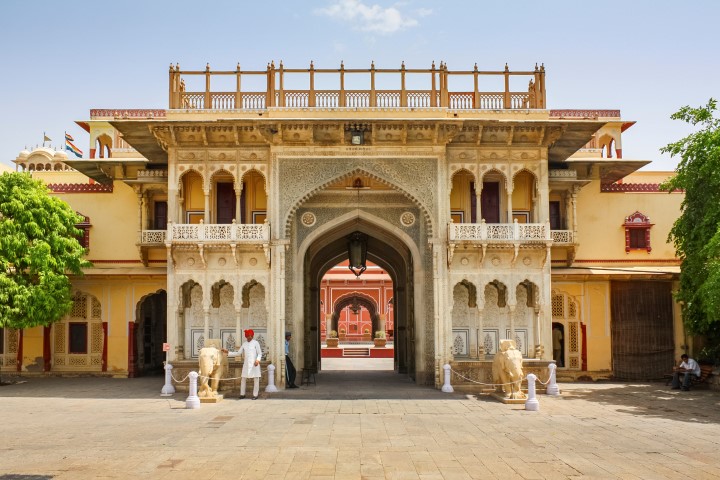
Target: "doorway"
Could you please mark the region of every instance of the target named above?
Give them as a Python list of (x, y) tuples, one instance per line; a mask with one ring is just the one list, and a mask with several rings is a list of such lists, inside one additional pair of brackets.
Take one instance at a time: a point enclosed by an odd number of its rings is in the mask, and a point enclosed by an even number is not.
[[(304, 351), (303, 368), (316, 372), (322, 370), (322, 338), (323, 328), (320, 322), (324, 308), (327, 315), (332, 313), (326, 299), (321, 299), (322, 284), (323, 277), (334, 267), (347, 261), (347, 238), (352, 232), (359, 231), (367, 235), (367, 254), (368, 264), (376, 266), (388, 275), (392, 286), (387, 296), (392, 299), (393, 321), (393, 370), (397, 373), (410, 375), (411, 379), (416, 380), (416, 351), (413, 260), (410, 250), (404, 242), (389, 232), (363, 219), (355, 218), (351, 221), (346, 222), (325, 233), (310, 245), (305, 254), (303, 263), (304, 287)], [(348, 269), (347, 276), (356, 278)], [(378, 305), (373, 307), (377, 316)], [(353, 308), (351, 300), (347, 308)]]
[(146, 296), (139, 302), (135, 329), (134, 350), (134, 376), (153, 374), (159, 374), (163, 372), (163, 363), (165, 359), (165, 353), (162, 348), (167, 339), (166, 319), (167, 301), (167, 294), (163, 289), (156, 293)]

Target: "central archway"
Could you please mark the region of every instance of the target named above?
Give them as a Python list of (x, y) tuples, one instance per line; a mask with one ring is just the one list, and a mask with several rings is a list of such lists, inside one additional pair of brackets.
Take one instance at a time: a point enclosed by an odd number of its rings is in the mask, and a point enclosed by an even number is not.
[(416, 275), (414, 266), (419, 253), (414, 243), (379, 219), (364, 211), (340, 216), (307, 239), (300, 251), (302, 255), (304, 323), (305, 340), (304, 345), (303, 368), (315, 371), (321, 370), (320, 313), (320, 289), (322, 278), (328, 270), (347, 258), (347, 236), (357, 230), (369, 236), (367, 244), (367, 258), (385, 270), (392, 278), (395, 315), (394, 369), (398, 373), (407, 374), (416, 381), (416, 358), (423, 345), (416, 336), (416, 318), (424, 316), (416, 311), (415, 286), (416, 281), (422, 284), (422, 275)]

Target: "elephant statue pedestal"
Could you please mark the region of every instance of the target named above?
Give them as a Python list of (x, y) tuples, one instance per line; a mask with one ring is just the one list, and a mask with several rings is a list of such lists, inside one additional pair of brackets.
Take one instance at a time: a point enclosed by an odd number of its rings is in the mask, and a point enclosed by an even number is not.
[(500, 341), (500, 351), (495, 355), (492, 366), (493, 383), (498, 385), (492, 396), (507, 404), (524, 404), (527, 397), (521, 388), (521, 383), (524, 378), (522, 354), (516, 349), (514, 340), (504, 339)]
[(224, 372), (228, 371), (227, 351), (220, 349), (220, 340), (208, 340), (205, 347), (200, 350), (199, 355), (199, 369), (200, 375), (198, 379), (198, 396), (201, 403), (217, 403), (223, 399), (223, 395), (218, 393), (218, 386)]

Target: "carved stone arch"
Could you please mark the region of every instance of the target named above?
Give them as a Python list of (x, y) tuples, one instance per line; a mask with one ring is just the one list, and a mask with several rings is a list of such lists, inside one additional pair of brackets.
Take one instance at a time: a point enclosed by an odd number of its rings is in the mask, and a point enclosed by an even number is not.
[(526, 278), (521, 282), (517, 284), (516, 289), (521, 288), (525, 288), (527, 293), (527, 297), (526, 306), (529, 308), (536, 308), (538, 307), (537, 303), (539, 299), (539, 286), (532, 281)]
[(221, 290), (227, 286), (233, 289), (233, 295), (234, 293), (234, 287), (231, 283), (226, 281), (225, 279), (222, 279), (212, 284), (211, 289), (211, 308), (220, 308), (221, 302), (220, 296)]
[(478, 176), (476, 172), (475, 172), (465, 164), (454, 164), (450, 165), (450, 169), (448, 177), (448, 191), (452, 191), (452, 183), (455, 176), (456, 175), (462, 172), (466, 172), (472, 176), (472, 180), (477, 184), (477, 180)]
[(455, 285), (461, 285), (465, 287), (468, 291), (468, 308), (475, 308), (478, 306), (477, 289), (475, 285), (467, 279), (462, 280)]
[(432, 238), (434, 228), (431, 211), (426, 205), (412, 194), (394, 183), (385, 179), (378, 175), (371, 172), (364, 168), (353, 168), (355, 169), (334, 177), (311, 189), (294, 202), (285, 218), (285, 227), (284, 236), (287, 237), (290, 233), (293, 219), (298, 209), (306, 202), (315, 195), (334, 183), (358, 176), (365, 176), (396, 190), (415, 204), (422, 213), (428, 228), (428, 236)]
[(250, 167), (245, 170), (241, 170), (241, 172), (238, 176), (236, 188), (242, 185), (244, 181), (246, 176), (251, 172), (255, 172), (263, 178), (266, 195), (268, 194), (268, 181), (266, 173), (264, 172), (265, 168), (261, 169), (259, 164), (252, 164), (248, 165), (244, 165)]
[(182, 182), (184, 177), (192, 172), (193, 173), (197, 174), (201, 177), (202, 181), (203, 189), (205, 186), (206, 180), (206, 176), (194, 165), (189, 167), (178, 176), (177, 181), (177, 185), (178, 191), (182, 191)]
[(257, 280), (253, 279), (243, 285), (242, 290), (242, 302), (241, 304), (242, 308), (250, 308), (250, 290), (254, 287), (261, 284)]
[(194, 279), (188, 279), (181, 284), (178, 288), (180, 302), (178, 304), (179, 309), (192, 307), (191, 293), (193, 289), (196, 285), (200, 287), (203, 292), (204, 297), (204, 290), (202, 284)]
[(210, 174), (209, 181), (212, 185), (213, 179), (214, 181), (217, 176), (224, 174), (228, 175), (232, 178), (233, 184), (236, 182), (236, 175), (232, 173), (229, 169), (224, 166), (221, 166), (215, 170)]
[(485, 286), (490, 286), (496, 289), (498, 293), (498, 307), (503, 308), (507, 306), (508, 300), (508, 289), (506, 284), (496, 279), (486, 283)]
[(523, 172), (527, 172), (533, 177), (534, 181), (534, 188), (535, 192), (539, 192), (539, 179), (536, 173), (531, 170), (524, 164), (522, 166), (512, 173), (511, 184), (512, 190), (514, 190), (515, 184), (514, 186), (516, 176)]
[(482, 173), (480, 177), (480, 185), (484, 182), (486, 177), (491, 174), (496, 174), (500, 176), (505, 187), (507, 190), (508, 183), (508, 179), (506, 174), (499, 166), (493, 165)]

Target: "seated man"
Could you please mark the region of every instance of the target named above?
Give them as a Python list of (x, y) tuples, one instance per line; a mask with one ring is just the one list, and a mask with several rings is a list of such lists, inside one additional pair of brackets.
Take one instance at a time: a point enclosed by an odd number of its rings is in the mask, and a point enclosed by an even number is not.
[(680, 374), (684, 374), (682, 386), (682, 391), (688, 391), (691, 380), (691, 375), (695, 375), (698, 379), (701, 375), (701, 368), (695, 360), (690, 358), (687, 354), (683, 354), (681, 358), (682, 361), (679, 367), (674, 367), (674, 371), (672, 383), (672, 389), (680, 389), (681, 387), (679, 379)]

